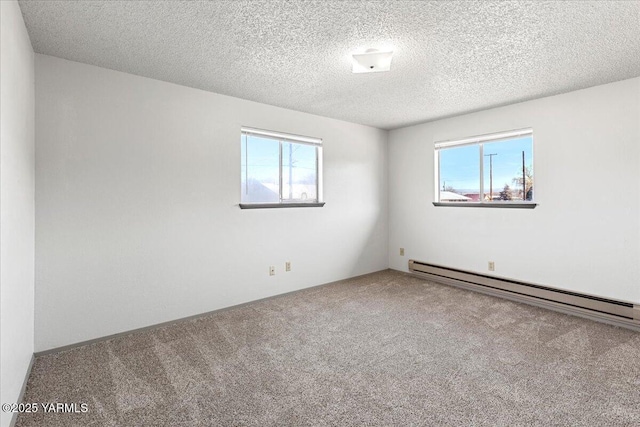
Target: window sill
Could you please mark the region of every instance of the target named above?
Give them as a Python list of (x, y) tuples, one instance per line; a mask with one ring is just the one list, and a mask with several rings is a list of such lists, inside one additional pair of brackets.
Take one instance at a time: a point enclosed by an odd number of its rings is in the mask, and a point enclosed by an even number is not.
[(459, 202), (433, 202), (433, 206), (440, 207), (444, 206), (447, 207), (468, 207), (491, 208), (507, 208), (530, 209), (534, 209), (537, 205), (537, 203), (531, 202), (526, 203), (508, 202), (477, 203)]
[(288, 208), (311, 207), (323, 207), (325, 204), (325, 202), (301, 202), (299, 203), (256, 203), (246, 204), (240, 203), (239, 206), (242, 209), (254, 209), (277, 208)]

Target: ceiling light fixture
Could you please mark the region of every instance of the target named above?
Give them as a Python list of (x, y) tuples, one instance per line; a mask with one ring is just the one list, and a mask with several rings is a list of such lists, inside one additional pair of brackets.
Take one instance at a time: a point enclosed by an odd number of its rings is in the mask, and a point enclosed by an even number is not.
[(393, 53), (392, 51), (379, 51), (376, 49), (368, 49), (365, 53), (355, 54), (352, 55), (353, 59), (353, 64), (352, 73), (368, 73), (388, 71), (389, 72)]

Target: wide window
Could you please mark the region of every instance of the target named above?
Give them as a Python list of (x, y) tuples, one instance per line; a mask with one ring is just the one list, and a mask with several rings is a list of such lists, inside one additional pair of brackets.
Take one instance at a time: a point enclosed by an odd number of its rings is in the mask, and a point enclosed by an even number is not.
[(435, 144), (436, 198), (434, 205), (494, 207), (534, 207), (533, 144), (532, 129), (519, 130), (467, 138), (459, 140), (438, 142)]
[(241, 208), (322, 206), (321, 184), (322, 158), (322, 139), (242, 127), (241, 132)]

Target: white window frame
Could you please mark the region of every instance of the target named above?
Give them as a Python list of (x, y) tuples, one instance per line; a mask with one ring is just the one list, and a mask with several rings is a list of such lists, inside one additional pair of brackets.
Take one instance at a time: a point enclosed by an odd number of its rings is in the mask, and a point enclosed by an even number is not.
[[(506, 208), (534, 208), (538, 205), (535, 201), (535, 189), (532, 201), (484, 201), (483, 195), (484, 191), (484, 153), (483, 151), (484, 143), (492, 143), (516, 138), (524, 136), (530, 136), (532, 140), (532, 153), (534, 152), (533, 133), (533, 128), (522, 129), (481, 135), (460, 139), (435, 142), (434, 147), (434, 196), (433, 206), (475, 207)], [(478, 202), (444, 202), (440, 201), (440, 152), (444, 149), (470, 145), (475, 145), (479, 146), (479, 161), (480, 197)], [(532, 158), (532, 172), (535, 180), (534, 162)]]
[[(271, 203), (239, 203), (241, 209), (262, 208), (307, 207), (320, 207), (324, 206), (323, 196), (322, 173), (323, 168), (322, 155), (323, 148), (322, 143), (322, 139), (313, 137), (303, 136), (280, 132), (247, 127), (242, 126), (241, 129), (241, 144), (244, 136), (257, 136), (278, 141), (279, 145), (279, 202)], [(283, 142), (314, 146), (316, 150), (316, 199), (305, 201), (296, 200), (292, 201), (283, 199), (283, 150), (282, 148)]]

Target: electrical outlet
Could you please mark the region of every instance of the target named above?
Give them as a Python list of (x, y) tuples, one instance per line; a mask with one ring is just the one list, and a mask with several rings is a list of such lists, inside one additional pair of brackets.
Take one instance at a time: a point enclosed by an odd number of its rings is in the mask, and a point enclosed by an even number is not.
[(495, 271), (495, 263), (496, 262), (490, 261), (488, 263), (488, 270), (491, 271)]
[(405, 254), (405, 250), (404, 248), (400, 248), (399, 253), (400, 251), (400, 256), (404, 256)]
[(275, 268), (274, 266), (270, 266), (269, 269), (269, 275), (271, 276), (275, 275)]
[(286, 262), (285, 265), (285, 271), (287, 272), (291, 271), (291, 262)]

